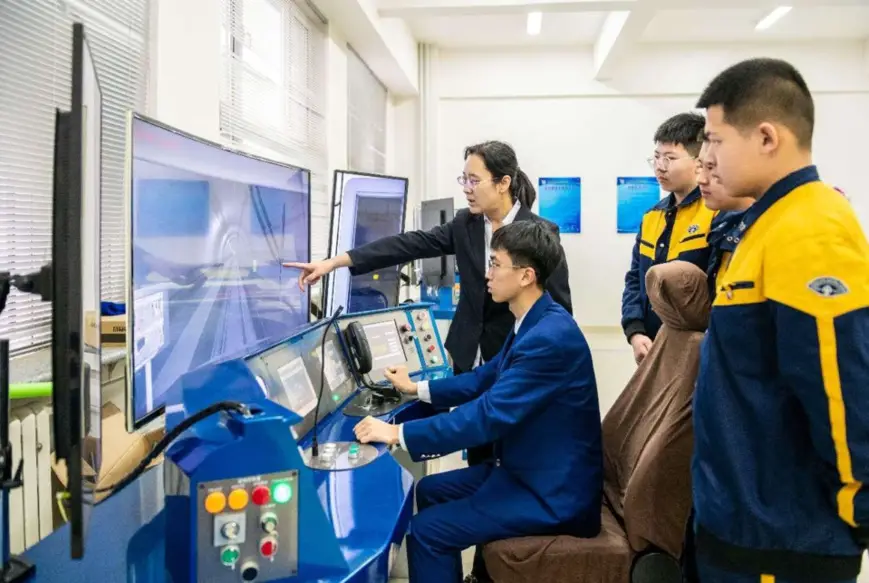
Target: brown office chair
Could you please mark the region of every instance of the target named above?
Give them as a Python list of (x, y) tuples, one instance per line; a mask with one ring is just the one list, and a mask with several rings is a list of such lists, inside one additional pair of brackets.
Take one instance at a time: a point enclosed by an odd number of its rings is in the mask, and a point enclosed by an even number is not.
[(693, 264), (677, 261), (653, 267), (647, 274), (646, 283), (651, 304), (664, 323), (651, 349), (603, 421), (604, 485), (601, 533), (593, 539), (582, 539), (564, 535), (526, 537), (493, 542), (484, 547), (484, 556), (490, 575), (496, 583), (682, 583), (681, 557), (691, 506), (690, 462), (693, 448), (692, 397), (699, 366), (700, 346), (708, 320), (710, 308), (705, 274)]

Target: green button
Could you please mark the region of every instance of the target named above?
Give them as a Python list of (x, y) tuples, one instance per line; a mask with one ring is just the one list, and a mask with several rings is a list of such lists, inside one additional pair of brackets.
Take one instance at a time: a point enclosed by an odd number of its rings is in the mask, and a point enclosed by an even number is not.
[(287, 482), (276, 482), (272, 487), (272, 499), (279, 504), (283, 504), (289, 501), (292, 496), (292, 486)]
[(340, 396), (336, 394), (332, 396), (333, 400), (333, 401), (338, 402), (340, 400)]
[(240, 554), (238, 547), (234, 546), (227, 546), (221, 551), (220, 559), (223, 565), (230, 567), (234, 565), (238, 561)]

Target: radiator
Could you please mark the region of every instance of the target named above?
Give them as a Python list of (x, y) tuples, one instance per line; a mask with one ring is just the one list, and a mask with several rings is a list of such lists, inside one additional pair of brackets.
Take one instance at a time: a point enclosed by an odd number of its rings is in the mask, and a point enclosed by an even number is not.
[(35, 401), (25, 404), (13, 403), (10, 420), (10, 439), (12, 447), (13, 471), (17, 468), (19, 460), (23, 460), (23, 487), (13, 490), (10, 495), (10, 544), (12, 553), (19, 554), (51, 533), (53, 529), (52, 515), (53, 507), (51, 455), (51, 405)]

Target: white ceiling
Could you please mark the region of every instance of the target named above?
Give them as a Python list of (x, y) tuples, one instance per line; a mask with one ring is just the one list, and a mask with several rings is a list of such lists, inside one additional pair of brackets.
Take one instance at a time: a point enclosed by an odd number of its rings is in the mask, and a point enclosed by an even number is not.
[[(642, 14), (634, 42), (743, 42), (826, 39), (869, 39), (869, 0), (780, 0), (794, 7), (787, 15), (766, 31), (755, 31), (755, 24), (780, 2), (771, 0), (731, 0), (725, 3), (713, 0), (378, 0), (382, 16), (403, 18), (419, 41), (449, 48), (483, 48), (521, 46), (569, 46), (594, 44), (598, 39), (611, 8), (615, 10), (629, 9)], [(527, 11), (543, 11), (542, 32), (536, 36), (526, 34)], [(726, 3), (730, 8), (719, 8)]]

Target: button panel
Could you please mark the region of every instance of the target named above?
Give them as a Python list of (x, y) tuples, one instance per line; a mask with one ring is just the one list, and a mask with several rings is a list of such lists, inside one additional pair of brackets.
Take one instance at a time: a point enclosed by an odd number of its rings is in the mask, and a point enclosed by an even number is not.
[(197, 539), (197, 583), (236, 583), (240, 581), (266, 582), (296, 576), (298, 568), (298, 472), (287, 472), (200, 484), (198, 490)]
[[(378, 458), (377, 448), (371, 445), (354, 442), (330, 442), (318, 445), (318, 457), (313, 458), (311, 448), (307, 448), (303, 453), (305, 464), (309, 467), (316, 469), (336, 471), (349, 469), (364, 466)], [(323, 452), (331, 452), (326, 456)]]

